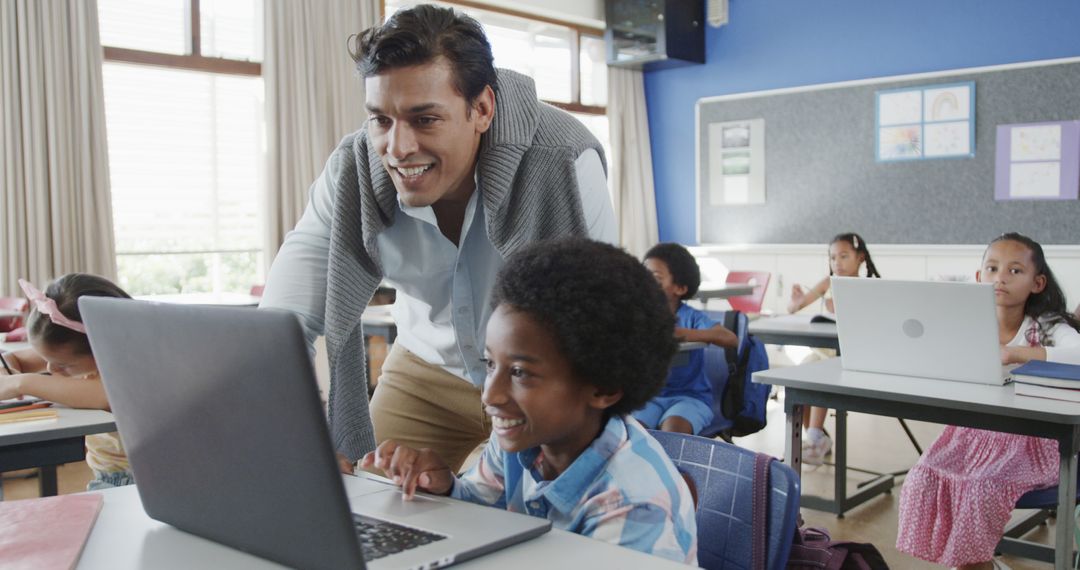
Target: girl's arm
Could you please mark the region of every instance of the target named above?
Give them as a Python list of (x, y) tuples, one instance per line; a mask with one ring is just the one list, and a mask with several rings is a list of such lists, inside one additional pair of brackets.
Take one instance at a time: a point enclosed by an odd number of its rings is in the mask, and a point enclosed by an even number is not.
[(26, 395), (33, 396), (74, 408), (111, 410), (101, 381), (97, 378), (75, 378), (38, 374), (20, 374), (0, 377), (0, 399), (7, 399)]
[(46, 371), (47, 365), (46, 361), (30, 348), (12, 352), (4, 353), (3, 358), (12, 369), (16, 372), (28, 373), (31, 372), (42, 372)]
[(805, 293), (798, 284), (793, 286), (792, 291), (791, 300), (788, 306), (789, 313), (794, 313), (804, 308), (823, 296), (828, 291), (830, 284), (830, 277), (826, 277)]
[(1050, 332), (1050, 337), (1053, 341), (1053, 346), (1045, 347), (1028, 347), (1008, 346), (1002, 347), (1002, 363), (1007, 364), (1021, 364), (1033, 360), (1045, 360), (1080, 365), (1080, 333), (1066, 323), (1059, 323)]
[(704, 329), (696, 329), (675, 327), (675, 336), (683, 341), (690, 342), (704, 342), (727, 348), (733, 348), (738, 346), (738, 338), (735, 333), (727, 329), (720, 324), (716, 324), (710, 328)]

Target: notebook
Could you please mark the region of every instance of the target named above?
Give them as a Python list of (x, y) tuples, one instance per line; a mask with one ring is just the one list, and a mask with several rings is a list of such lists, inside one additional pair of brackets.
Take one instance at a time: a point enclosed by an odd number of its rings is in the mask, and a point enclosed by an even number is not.
[(1080, 365), (1036, 360), (1032, 360), (1016, 368), (1012, 372), (1013, 380), (1017, 382), (1046, 386), (1074, 389), (1080, 389)]
[(347, 497), (337, 466), (312, 367), (298, 318), (290, 313), (248, 308), (174, 305), (83, 296), (78, 303), (118, 428), (124, 441), (143, 506), (150, 517), (196, 535), (290, 566), (309, 568), (363, 568), (362, 541), (368, 568), (433, 568), (464, 560), (547, 532), (551, 521), (423, 494), (413, 501), (403, 501), (399, 490), (390, 483), (361, 477), (361, 490)]
[(873, 278), (833, 277), (831, 283), (834, 295), (841, 360), (843, 369), (988, 384), (1003, 384), (1009, 379), (1009, 368), (1001, 365), (993, 285), (973, 283), (891, 280)]
[(103, 504), (103, 496), (94, 494), (76, 494), (34, 499), (0, 502), (0, 560), (6, 570), (57, 570), (74, 568)]

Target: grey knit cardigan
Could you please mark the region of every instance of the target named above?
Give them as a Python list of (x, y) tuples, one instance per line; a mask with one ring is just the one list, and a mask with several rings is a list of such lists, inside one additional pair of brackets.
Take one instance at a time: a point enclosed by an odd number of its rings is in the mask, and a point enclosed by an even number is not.
[[(574, 161), (588, 148), (596, 149), (603, 161), (603, 148), (582, 124), (564, 112), (537, 100), (533, 81), (524, 75), (499, 69), (495, 116), (490, 129), (482, 137), (476, 169), (489, 239), (504, 258), (525, 245), (548, 238), (586, 235)], [(376, 447), (367, 392), (367, 378), (361, 316), (383, 277), (376, 241), (378, 234), (393, 223), (398, 206), (396, 190), (377, 153), (369, 148), (365, 128), (344, 138), (333, 154), (341, 166), (333, 183), (335, 206), (331, 223), (325, 313), (325, 329), (330, 368), (329, 418), (335, 449), (354, 461)]]

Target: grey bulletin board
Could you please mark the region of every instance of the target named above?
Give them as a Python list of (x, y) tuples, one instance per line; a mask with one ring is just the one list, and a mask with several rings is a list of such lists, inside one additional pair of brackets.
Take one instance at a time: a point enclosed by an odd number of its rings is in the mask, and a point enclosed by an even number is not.
[[(916, 244), (983, 244), (1004, 231), (1020, 231), (1045, 244), (1080, 244), (1080, 201), (994, 201), (996, 125), (1080, 119), (1080, 58), (991, 68), (981, 68), (701, 99), (697, 103), (698, 235), (700, 244), (761, 243), (826, 243), (835, 233), (859, 231), (869, 243)], [(975, 157), (879, 162), (875, 161), (875, 92), (899, 87), (964, 82), (975, 82)], [(709, 173), (708, 124), (760, 118), (765, 120), (765, 204), (710, 206), (707, 199)]]

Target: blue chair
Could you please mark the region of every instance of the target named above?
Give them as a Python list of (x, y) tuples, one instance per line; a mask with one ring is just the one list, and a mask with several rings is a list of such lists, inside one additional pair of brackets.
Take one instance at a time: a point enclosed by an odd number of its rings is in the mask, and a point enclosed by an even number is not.
[[(669, 432), (651, 431), (678, 468), (693, 482), (697, 494), (696, 519), (698, 531), (698, 564), (707, 570), (746, 569), (750, 566), (752, 542), (752, 487), (756, 453), (718, 440)], [(782, 570), (786, 565), (797, 526), (800, 492), (799, 480), (791, 468), (774, 460), (770, 466), (766, 548), (767, 570)]]
[[(1054, 547), (1022, 539), (1022, 537), (1054, 515), (1058, 504), (1058, 486), (1030, 491), (1021, 496), (1017, 501), (1015, 509), (1033, 509), (1037, 511), (1007, 526), (1003, 536), (997, 546), (997, 552), (1050, 563), (1054, 562), (1055, 551)], [(1078, 473), (1078, 490), (1077, 501), (1080, 502), (1080, 473)]]

